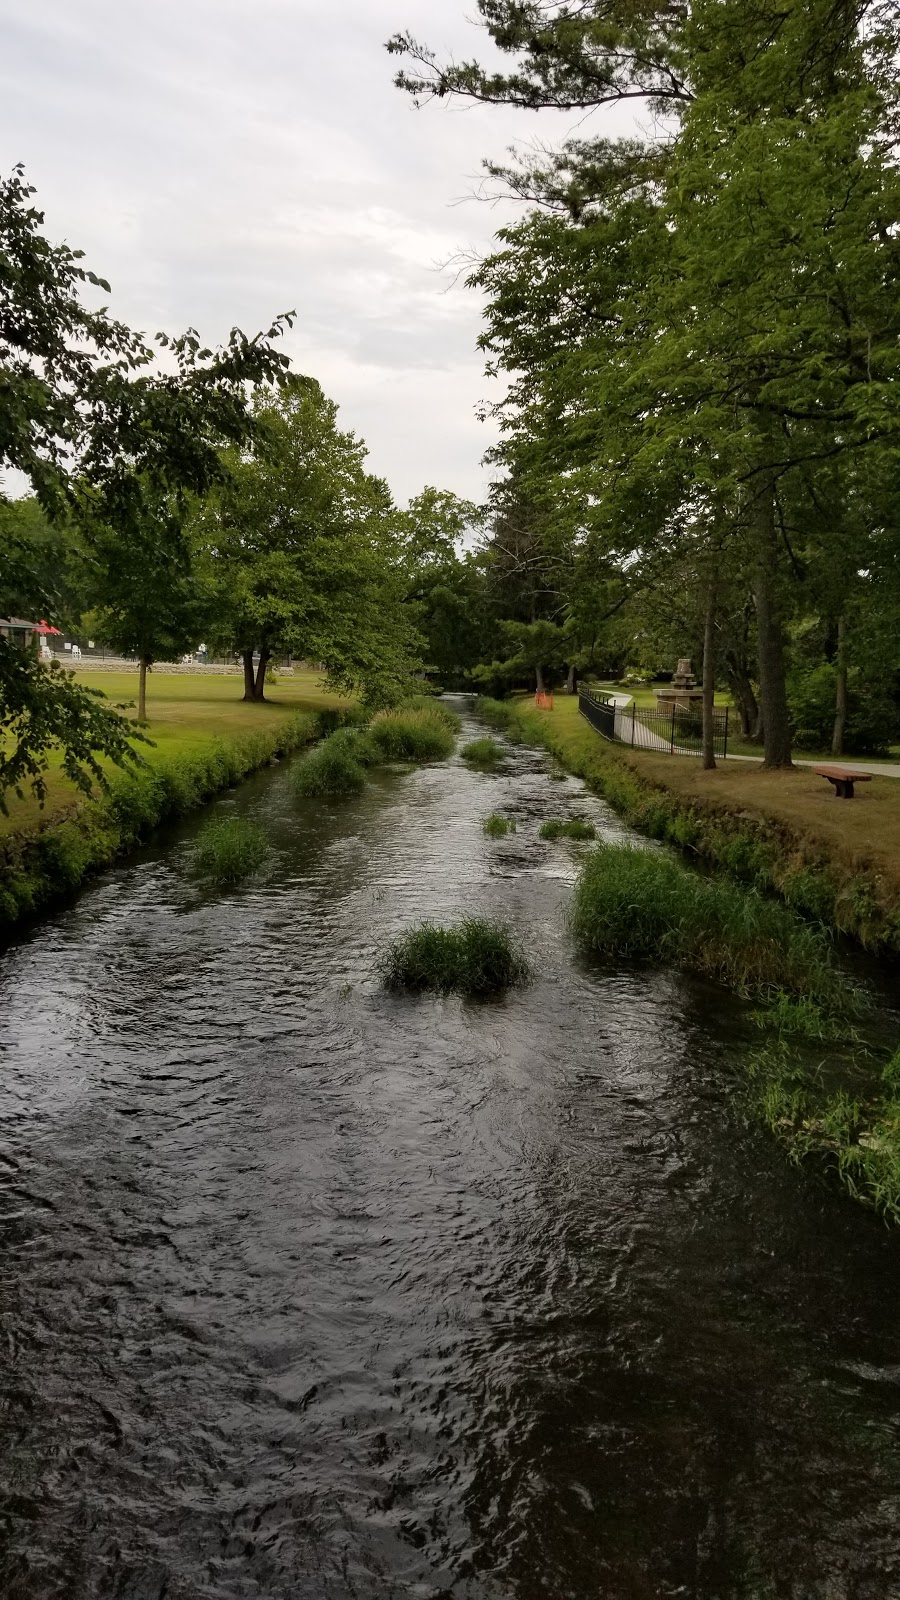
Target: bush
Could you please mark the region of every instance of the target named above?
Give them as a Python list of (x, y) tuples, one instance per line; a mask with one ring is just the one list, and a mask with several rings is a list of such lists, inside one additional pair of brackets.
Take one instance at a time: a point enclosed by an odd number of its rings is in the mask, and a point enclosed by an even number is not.
[(541, 826), (539, 832), (541, 838), (554, 840), (561, 838), (567, 838), (575, 840), (592, 840), (596, 838), (596, 828), (582, 818), (576, 817), (568, 820), (558, 818), (550, 819)]
[(339, 732), (332, 735), (306, 756), (293, 770), (291, 780), (295, 795), (301, 799), (330, 795), (351, 795), (360, 793), (365, 788), (366, 778), (364, 769), (348, 742), (346, 734)]
[(409, 931), (390, 947), (382, 969), (387, 986), (394, 989), (428, 990), (479, 995), (497, 992), (510, 986), (526, 982), (529, 976), (527, 961), (507, 928), (501, 924), (478, 918), (467, 918), (456, 926), (445, 928), (426, 923)]
[(423, 709), (411, 708), (380, 712), (372, 721), (369, 728), (369, 736), (379, 751), (384, 761), (418, 761), (427, 762), (445, 759), (452, 753), (455, 741), (455, 730), (448, 722), (444, 708), (437, 709), (429, 705)]
[[(835, 716), (836, 668), (826, 663), (810, 668), (796, 668), (790, 675), (788, 687), (789, 706), (794, 738), (799, 748), (815, 751), (830, 750)], [(857, 668), (848, 672), (848, 710), (844, 738), (845, 754), (885, 755), (897, 730), (897, 710), (881, 683), (864, 683)]]
[(485, 834), (491, 837), (497, 838), (506, 836), (510, 832), (515, 833), (517, 828), (515, 819), (507, 817), (494, 813), (484, 819), (482, 826)]
[(199, 835), (195, 846), (194, 859), (197, 868), (218, 883), (234, 883), (247, 876), (260, 866), (268, 851), (268, 841), (264, 830), (247, 818), (234, 817), (209, 823)]
[(461, 755), (468, 764), (479, 767), (486, 768), (494, 766), (501, 758), (503, 753), (500, 745), (489, 736), (472, 741), (462, 748)]
[(632, 846), (602, 846), (590, 854), (582, 869), (571, 912), (572, 931), (585, 949), (624, 958), (667, 961), (721, 982), (746, 995), (809, 997), (831, 1010), (850, 1007), (853, 994), (831, 962), (827, 940), (822, 931), (800, 921), (786, 907), (727, 881), (700, 877), (670, 858)]

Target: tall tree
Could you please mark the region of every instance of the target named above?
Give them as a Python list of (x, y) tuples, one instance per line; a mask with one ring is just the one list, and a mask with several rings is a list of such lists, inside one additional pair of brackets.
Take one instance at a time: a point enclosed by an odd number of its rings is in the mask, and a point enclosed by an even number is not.
[[(224, 350), (204, 349), (193, 329), (178, 339), (156, 337), (171, 366), (163, 372), (144, 337), (84, 301), (84, 295), (110, 291), (107, 283), (82, 266), (82, 252), (49, 242), (20, 167), (0, 183), (0, 468), (23, 471), (49, 517), (84, 519), (126, 532), (142, 507), (170, 494), (202, 493), (222, 476), (221, 443), (246, 439), (251, 428), (245, 385), (281, 377), (288, 360), (272, 346), (286, 319), (278, 319), (266, 333), (249, 339), (235, 329)], [(56, 667), (45, 667), (34, 655), (0, 639), (0, 722), (6, 739), (0, 757), (0, 792), (30, 779), (40, 798), (44, 792), (43, 773), (51, 747), (60, 747), (65, 771), (82, 789), (104, 779), (100, 756), (123, 762), (132, 754), (129, 724)], [(0, 613), (53, 613), (54, 599), (26, 541), (14, 535), (3, 550), (0, 571)]]
[(320, 664), (335, 687), (361, 688), (372, 701), (391, 699), (419, 664), (420, 637), (404, 600), (405, 573), (398, 515), (383, 481), (364, 471), (365, 445), (337, 427), (337, 409), (312, 379), (295, 377), (280, 390), (258, 390), (253, 405), (256, 442), (252, 450), (230, 455), (226, 480), (198, 511), (195, 532), (212, 598), (213, 635), (243, 658), (246, 700), (263, 700), (267, 667), (275, 653), (291, 653)]

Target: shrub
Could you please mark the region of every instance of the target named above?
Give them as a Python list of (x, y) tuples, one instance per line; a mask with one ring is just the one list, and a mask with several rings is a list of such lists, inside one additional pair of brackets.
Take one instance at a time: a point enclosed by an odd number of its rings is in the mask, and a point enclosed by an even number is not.
[(461, 755), (468, 764), (479, 767), (486, 768), (494, 766), (502, 756), (502, 748), (496, 741), (489, 737), (484, 737), (470, 742), (462, 748)]
[(516, 819), (505, 817), (497, 813), (493, 813), (484, 819), (482, 826), (484, 833), (489, 836), (497, 838), (506, 836), (509, 832), (516, 833)]
[(577, 817), (569, 819), (552, 818), (540, 826), (539, 834), (541, 838), (554, 840), (561, 838), (567, 838), (577, 840), (593, 840), (596, 836), (596, 830), (594, 826), (582, 818)]
[(360, 793), (366, 785), (365, 771), (346, 741), (346, 735), (338, 733), (332, 735), (305, 757), (293, 770), (291, 780), (295, 795), (301, 799), (329, 795), (351, 795)]
[(234, 817), (209, 823), (199, 835), (195, 846), (194, 861), (198, 869), (218, 883), (233, 883), (252, 873), (260, 866), (268, 851), (268, 842), (264, 830), (247, 818)]
[(475, 708), (477, 715), (490, 725), (505, 731), (515, 716), (517, 708), (515, 703), (502, 701), (484, 696), (479, 696), (476, 702)]
[(584, 948), (624, 958), (667, 961), (729, 985), (746, 995), (810, 997), (832, 1011), (851, 1004), (852, 993), (831, 962), (827, 940), (821, 930), (803, 923), (785, 907), (728, 881), (701, 877), (666, 856), (632, 846), (602, 846), (590, 854), (582, 869), (571, 910), (572, 931)]
[(369, 728), (369, 735), (385, 761), (418, 761), (427, 762), (445, 759), (452, 753), (455, 741), (455, 732), (442, 712), (430, 706), (424, 709), (400, 709), (380, 712), (372, 721)]
[(388, 987), (396, 989), (429, 990), (480, 995), (497, 992), (510, 986), (526, 982), (529, 975), (527, 961), (507, 928), (501, 924), (478, 918), (468, 918), (455, 926), (443, 928), (427, 923), (409, 931), (391, 945), (383, 966), (383, 976)]

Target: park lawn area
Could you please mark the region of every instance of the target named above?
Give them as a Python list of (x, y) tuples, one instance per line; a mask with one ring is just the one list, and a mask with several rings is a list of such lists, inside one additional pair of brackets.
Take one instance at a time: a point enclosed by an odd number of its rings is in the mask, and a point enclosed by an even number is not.
[(553, 725), (563, 761), (567, 749), (582, 758), (620, 761), (647, 779), (690, 803), (713, 806), (784, 827), (819, 844), (827, 855), (852, 871), (872, 867), (900, 895), (900, 779), (886, 776), (858, 786), (853, 801), (837, 800), (830, 784), (806, 767), (771, 773), (749, 762), (720, 763), (714, 772), (703, 772), (699, 757), (672, 756), (607, 744), (578, 713), (577, 696), (558, 696), (552, 712), (534, 713)]
[[(136, 746), (148, 764), (160, 764), (223, 740), (237, 740), (261, 728), (269, 728), (286, 715), (347, 703), (322, 688), (320, 675), (309, 670), (277, 679), (266, 691), (267, 699), (261, 704), (243, 703), (243, 677), (167, 673), (149, 674), (147, 694), (148, 726), (142, 730), (152, 744)], [(47, 796), (42, 809), (27, 788), (21, 801), (12, 791), (5, 795), (9, 815), (0, 814), (0, 839), (12, 833), (29, 832), (62, 818), (83, 802), (84, 797), (61, 770), (57, 759), (47, 772)], [(137, 696), (137, 668), (132, 672), (91, 672), (87, 668), (73, 674), (79, 683), (102, 690), (111, 706), (128, 706)], [(134, 719), (137, 710), (132, 706), (122, 714)], [(107, 771), (115, 771), (111, 763), (104, 763)]]

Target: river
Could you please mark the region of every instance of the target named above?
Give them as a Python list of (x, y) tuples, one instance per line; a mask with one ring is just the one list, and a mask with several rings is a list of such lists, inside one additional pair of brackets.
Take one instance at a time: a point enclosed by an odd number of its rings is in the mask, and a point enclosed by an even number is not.
[[(0, 1592), (11, 1600), (594, 1600), (882, 1600), (900, 1595), (900, 1342), (898, 1237), (739, 1121), (732, 1090), (751, 1031), (739, 1001), (674, 972), (592, 967), (576, 959), (564, 927), (580, 846), (537, 839), (545, 817), (583, 812), (609, 837), (624, 829), (575, 779), (551, 782), (545, 753), (512, 746), (495, 774), (471, 772), (461, 762), (377, 776), (359, 800), (295, 804), (283, 766), (262, 774), (216, 803), (265, 822), (274, 850), (262, 874), (238, 890), (204, 890), (190, 864), (199, 817), (161, 836), (0, 955), (0, 1244), (3, 1423), (0, 1439)], [(376, 964), (389, 939), (414, 921), (477, 912), (504, 917), (520, 933), (537, 970), (532, 986), (490, 1003), (388, 994)], [(481, 819), (498, 808), (518, 815), (519, 832), (498, 842), (483, 837)]]

